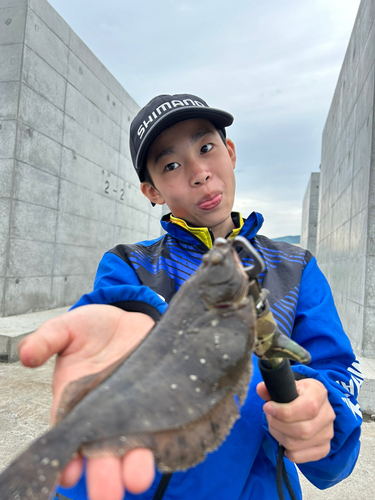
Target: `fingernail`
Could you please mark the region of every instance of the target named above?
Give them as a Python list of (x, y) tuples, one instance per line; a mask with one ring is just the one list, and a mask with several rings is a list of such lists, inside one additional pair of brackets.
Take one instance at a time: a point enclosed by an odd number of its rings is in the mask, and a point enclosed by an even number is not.
[(273, 416), (275, 415), (275, 409), (273, 405), (268, 403), (264, 406), (264, 411), (265, 413), (270, 415)]

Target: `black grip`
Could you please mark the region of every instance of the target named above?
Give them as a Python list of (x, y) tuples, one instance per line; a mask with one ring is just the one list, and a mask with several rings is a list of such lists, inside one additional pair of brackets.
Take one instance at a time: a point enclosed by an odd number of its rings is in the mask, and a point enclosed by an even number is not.
[(273, 401), (280, 403), (289, 403), (298, 397), (294, 375), (288, 359), (284, 359), (282, 363), (276, 368), (268, 368), (259, 358), (258, 364), (267, 389)]

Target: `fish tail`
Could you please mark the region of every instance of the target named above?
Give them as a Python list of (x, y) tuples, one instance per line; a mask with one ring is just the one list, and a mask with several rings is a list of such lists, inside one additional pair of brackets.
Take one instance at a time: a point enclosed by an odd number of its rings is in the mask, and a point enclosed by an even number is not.
[(72, 437), (71, 432), (67, 432), (66, 426), (60, 424), (39, 438), (10, 464), (0, 476), (0, 500), (49, 500), (53, 495), (59, 474), (77, 449), (77, 441), (76, 436)]

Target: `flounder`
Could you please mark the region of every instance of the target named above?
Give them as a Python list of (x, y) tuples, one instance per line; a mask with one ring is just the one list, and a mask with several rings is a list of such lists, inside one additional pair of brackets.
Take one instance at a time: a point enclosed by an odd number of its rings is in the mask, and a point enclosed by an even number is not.
[(245, 399), (251, 374), (251, 357), (254, 341), (255, 316), (253, 300), (248, 293), (248, 277), (238, 257), (233, 244), (218, 238), (213, 249), (203, 256), (203, 261), (197, 271), (178, 291), (167, 310), (145, 339), (130, 355), (98, 374), (90, 375), (69, 384), (63, 395), (56, 426), (37, 440), (0, 475), (0, 498), (6, 500), (48, 500), (53, 491), (59, 474), (77, 450), (87, 457), (110, 455), (121, 456), (136, 447), (146, 447), (153, 451), (158, 469), (165, 471), (184, 470), (204, 460), (207, 452), (213, 451), (223, 442), (239, 415), (239, 407)]

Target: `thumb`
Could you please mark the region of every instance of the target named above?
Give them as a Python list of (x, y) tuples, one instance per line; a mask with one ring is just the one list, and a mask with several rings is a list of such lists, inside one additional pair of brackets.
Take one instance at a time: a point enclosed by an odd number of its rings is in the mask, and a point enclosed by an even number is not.
[(270, 401), (271, 399), (271, 398), (266, 387), (264, 382), (261, 382), (257, 385), (256, 390), (258, 395), (265, 401)]

